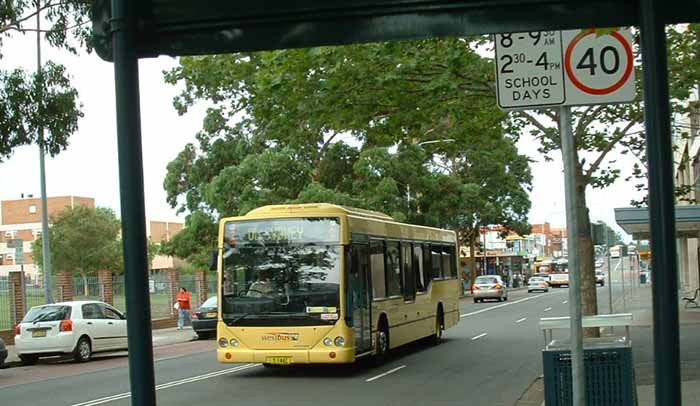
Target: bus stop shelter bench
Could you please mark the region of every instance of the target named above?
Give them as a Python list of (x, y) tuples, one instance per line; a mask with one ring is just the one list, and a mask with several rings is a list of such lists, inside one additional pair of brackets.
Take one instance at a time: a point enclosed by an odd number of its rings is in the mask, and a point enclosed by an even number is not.
[(698, 301), (700, 294), (700, 288), (699, 288), (694, 291), (694, 293), (692, 297), (683, 297), (682, 300), (686, 302), (685, 305), (686, 308), (690, 306), (691, 303), (695, 305), (695, 307), (699, 307), (700, 303), (698, 303)]

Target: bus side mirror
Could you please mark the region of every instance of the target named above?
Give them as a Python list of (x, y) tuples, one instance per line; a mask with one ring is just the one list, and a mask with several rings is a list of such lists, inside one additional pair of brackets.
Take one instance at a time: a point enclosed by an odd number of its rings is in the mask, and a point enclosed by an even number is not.
[(209, 268), (211, 270), (217, 270), (218, 264), (218, 250), (216, 251), (212, 251), (211, 256)]

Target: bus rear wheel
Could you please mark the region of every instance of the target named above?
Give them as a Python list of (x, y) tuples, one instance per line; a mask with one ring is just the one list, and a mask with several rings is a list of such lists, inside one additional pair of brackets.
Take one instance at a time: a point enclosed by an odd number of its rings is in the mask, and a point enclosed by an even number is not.
[(444, 321), (444, 317), (443, 313), (442, 308), (439, 308), (436, 315), (435, 324), (435, 333), (431, 337), (431, 341), (433, 345), (439, 344), (443, 339), (443, 335), (445, 327)]

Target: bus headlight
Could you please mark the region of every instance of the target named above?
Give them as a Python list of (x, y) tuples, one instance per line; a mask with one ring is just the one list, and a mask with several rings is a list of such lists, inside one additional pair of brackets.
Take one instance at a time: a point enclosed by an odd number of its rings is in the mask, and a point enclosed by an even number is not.
[(227, 339), (222, 337), (218, 341), (220, 347), (225, 348), (228, 346), (228, 341)]
[(326, 346), (332, 346), (333, 342), (333, 341), (330, 337), (326, 337), (325, 339), (324, 337), (323, 344)]
[(237, 347), (239, 346), (239, 342), (236, 338), (232, 338), (230, 341), (230, 345), (233, 347)]
[(335, 338), (334, 343), (335, 345), (339, 347), (343, 347), (345, 343), (345, 339), (343, 337), (339, 336)]

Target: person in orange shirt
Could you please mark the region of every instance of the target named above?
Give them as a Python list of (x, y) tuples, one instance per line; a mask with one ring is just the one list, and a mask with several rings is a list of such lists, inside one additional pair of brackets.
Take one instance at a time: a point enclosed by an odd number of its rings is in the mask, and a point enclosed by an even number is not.
[(191, 310), (190, 301), (191, 297), (189, 293), (185, 287), (181, 287), (179, 292), (176, 297), (177, 301), (179, 318), (178, 316), (178, 329), (181, 330), (183, 329), (185, 323), (185, 319), (188, 319), (189, 324), (191, 327), (191, 321), (190, 308)]

